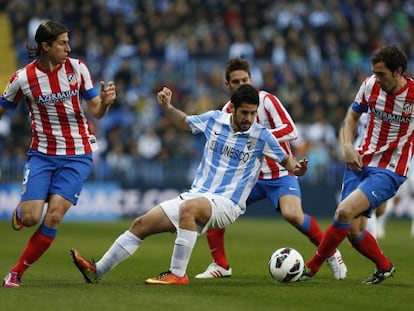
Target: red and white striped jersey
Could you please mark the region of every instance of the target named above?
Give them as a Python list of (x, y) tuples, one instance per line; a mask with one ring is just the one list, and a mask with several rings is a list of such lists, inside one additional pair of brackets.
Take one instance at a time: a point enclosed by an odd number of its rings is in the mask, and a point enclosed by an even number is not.
[[(290, 141), (297, 138), (298, 132), (296, 127), (291, 117), (278, 98), (274, 95), (268, 92), (261, 90), (263, 91), (259, 91), (259, 104), (257, 118), (258, 123), (271, 130), (272, 134), (277, 138), (281, 146), (287, 154), (293, 156), (290, 144)], [(288, 175), (294, 175), (282, 166), (271, 158), (265, 157), (261, 169), (259, 176), (259, 179), (276, 179)], [(230, 101), (225, 104), (222, 110), (230, 113), (231, 111)]]
[(411, 78), (407, 78), (408, 81), (403, 88), (395, 94), (390, 94), (382, 90), (374, 75), (372, 75), (363, 82), (356, 96), (355, 101), (352, 107), (356, 112), (368, 112), (368, 120), (362, 141), (358, 149), (362, 157), (364, 166), (373, 166), (387, 169), (403, 176), (407, 175), (410, 161), (413, 155), (414, 141), (414, 121), (413, 117), (414, 95), (414, 82)]
[(99, 94), (93, 88), (93, 81), (87, 66), (80, 60), (68, 57), (65, 62), (52, 72), (46, 71), (39, 66), (37, 61), (33, 61), (23, 68), (17, 71), (11, 78), (2, 96), (2, 101), (9, 104), (8, 108), (16, 108), (19, 103), (24, 98), (27, 103), (31, 122), (32, 138), (30, 149), (50, 155), (73, 155), (90, 153), (97, 149), (97, 141), (81, 106), (81, 96), (86, 99), (91, 99)]

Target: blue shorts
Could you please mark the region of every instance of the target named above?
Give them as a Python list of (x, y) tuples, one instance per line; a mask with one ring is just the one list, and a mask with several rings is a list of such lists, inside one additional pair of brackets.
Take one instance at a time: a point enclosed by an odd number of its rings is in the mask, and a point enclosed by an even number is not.
[(90, 173), (92, 168), (92, 154), (69, 156), (53, 156), (44, 154), (31, 150), (27, 161), (24, 168), (23, 177), (21, 197), (21, 201), (36, 200), (42, 200), (47, 201), (50, 194), (58, 194), (76, 206), (79, 196), (84, 184)]
[(271, 201), (276, 211), (280, 212), (279, 204), (279, 200), (281, 196), (286, 195), (294, 195), (301, 198), (301, 192), (299, 183), (297, 177), (289, 175), (274, 179), (259, 179), (256, 183), (249, 196), (246, 203), (248, 205), (257, 201), (267, 198)]
[(369, 217), (373, 210), (381, 204), (394, 196), (400, 186), (406, 179), (406, 177), (396, 174), (386, 169), (374, 167), (364, 167), (360, 173), (346, 168), (344, 174), (341, 195), (341, 202), (351, 193), (356, 189), (360, 189), (368, 198), (371, 208), (362, 214)]

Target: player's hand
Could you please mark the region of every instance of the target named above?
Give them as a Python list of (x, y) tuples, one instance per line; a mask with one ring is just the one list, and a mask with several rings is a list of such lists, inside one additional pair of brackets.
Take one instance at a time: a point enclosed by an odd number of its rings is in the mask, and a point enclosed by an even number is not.
[(355, 171), (359, 172), (361, 171), (363, 167), (362, 158), (358, 151), (352, 146), (344, 145), (343, 148), (343, 152), (344, 160), (346, 163), (348, 168)]
[(101, 88), (100, 89), (100, 94), (101, 100), (103, 105), (108, 106), (112, 105), (114, 103), (116, 96), (116, 90), (115, 85), (113, 81), (108, 81), (110, 82), (105, 83), (105, 81), (100, 81)]
[(296, 166), (293, 172), (296, 176), (302, 176), (306, 173), (308, 166), (308, 160), (305, 158), (297, 162)]
[(157, 99), (160, 105), (164, 107), (168, 107), (170, 105), (172, 96), (172, 92), (169, 88), (165, 87), (164, 86), (162, 90), (158, 92), (157, 97)]

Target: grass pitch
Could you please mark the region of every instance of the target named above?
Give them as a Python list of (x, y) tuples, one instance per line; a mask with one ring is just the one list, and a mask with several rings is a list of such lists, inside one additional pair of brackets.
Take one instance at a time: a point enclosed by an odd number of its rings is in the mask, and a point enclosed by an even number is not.
[[(414, 238), (409, 236), (409, 220), (392, 219), (387, 228), (387, 236), (379, 241), (385, 253), (392, 259), (397, 271), (394, 278), (385, 281), (379, 285), (361, 285), (360, 282), (372, 273), (375, 265), (357, 253), (346, 240), (340, 248), (348, 268), (348, 277), (341, 281), (334, 280), (327, 265), (323, 266), (315, 278), (307, 282), (288, 284), (278, 283), (271, 278), (267, 269), (268, 259), (275, 249), (289, 245), (300, 251), (306, 262), (316, 249), (309, 241), (286, 222), (280, 219), (258, 219), (244, 217), (228, 228), (226, 234), (227, 254), (233, 269), (233, 277), (224, 279), (195, 280), (194, 276), (204, 270), (211, 261), (205, 236), (199, 237), (189, 265), (190, 286), (150, 286), (144, 284), (144, 280), (168, 269), (175, 235), (167, 233), (149, 237), (132, 257), (109, 272), (99, 284), (84, 284), (80, 274), (73, 264), (69, 255), (69, 249), (76, 246), (83, 256), (98, 259), (117, 237), (128, 228), (130, 220), (111, 223), (65, 223), (61, 225), (56, 241), (44, 256), (28, 270), (19, 289), (0, 288), (0, 310), (129, 310), (191, 310), (204, 311), (281, 310), (285, 311), (326, 310), (334, 311), (365, 310), (396, 310), (403, 311), (414, 310), (414, 278), (413, 274), (414, 248)], [(25, 229), (19, 232), (13, 231), (8, 223), (0, 222), (1, 245), (0, 250), (0, 273), (6, 274), (17, 259), (34, 229)], [(329, 220), (319, 220), (323, 230), (327, 227)]]

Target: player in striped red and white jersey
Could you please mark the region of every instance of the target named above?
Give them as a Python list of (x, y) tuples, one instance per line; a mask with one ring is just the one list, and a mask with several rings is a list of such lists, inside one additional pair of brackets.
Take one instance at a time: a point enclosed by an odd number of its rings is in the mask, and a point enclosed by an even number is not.
[(87, 281), (94, 282), (118, 264), (131, 256), (148, 236), (162, 232), (177, 232), (169, 271), (146, 280), (146, 284), (187, 285), (189, 281), (186, 271), (198, 234), (203, 233), (212, 228), (222, 228), (234, 222), (245, 210), (245, 202), (258, 177), (263, 156), (270, 157), (298, 176), (303, 175), (307, 168), (307, 159), (298, 162), (281, 148), (277, 140), (269, 130), (255, 122), (259, 101), (257, 90), (253, 86), (246, 84), (238, 88), (231, 97), (232, 114), (219, 111), (211, 111), (198, 115), (189, 116), (171, 105), (172, 91), (165, 87), (158, 94), (158, 100), (164, 112), (174, 125), (185, 130), (191, 130), (194, 134), (203, 133), (206, 139), (202, 157), (190, 190), (181, 194), (175, 198), (162, 202), (147, 213), (134, 220), (128, 231), (119, 236), (114, 243), (96, 264), (87, 261), (73, 248), (71, 252), (73, 260)]
[[(366, 229), (367, 217), (384, 202), (395, 195), (399, 187), (405, 181), (413, 154), (414, 122), (413, 116), (414, 96), (414, 81), (404, 74), (407, 68), (407, 58), (403, 51), (395, 46), (386, 46), (376, 51), (371, 58), (371, 67), (373, 75), (364, 81), (356, 95), (355, 101), (348, 110), (344, 123), (342, 144), (344, 155), (344, 159), (347, 165), (344, 175), (340, 202), (335, 213), (333, 221), (328, 228), (316, 253), (307, 263), (302, 279), (307, 279), (317, 273), (325, 258), (329, 257), (340, 243), (347, 237), (355, 249), (368, 258), (376, 265), (376, 271), (361, 283), (366, 284), (377, 284), (390, 277), (395, 273), (395, 269), (390, 259), (385, 256), (377, 243), (376, 239)], [(368, 120), (361, 143), (357, 149), (353, 146), (361, 113), (368, 113)]]
[[(259, 178), (247, 201), (247, 205), (266, 198), (270, 200), (275, 210), (281, 213), (282, 217), (306, 236), (316, 247), (320, 243), (323, 233), (315, 219), (311, 215), (304, 213), (302, 209), (300, 185), (296, 176), (291, 173), (278, 163), (269, 157), (265, 157), (260, 171)], [(290, 142), (298, 137), (297, 129), (290, 115), (276, 96), (266, 91), (259, 91), (259, 104), (257, 116), (257, 122), (269, 129), (278, 140), (284, 151), (293, 157)], [(203, 273), (198, 274), (195, 278), (212, 278), (231, 277), (232, 271), (226, 256), (224, 238), (225, 228), (210, 229), (206, 234), (213, 261)], [(230, 59), (226, 66), (225, 77), (225, 83), (231, 93), (244, 84), (252, 84), (249, 62), (240, 58)], [(342, 279), (346, 277), (347, 270), (339, 250), (327, 261), (335, 279)], [(231, 105), (229, 101), (223, 108), (223, 111), (231, 112)]]
[(32, 236), (18, 261), (11, 269), (4, 280), (3, 287), (19, 287), (21, 278), (26, 270), (43, 255), (55, 238), (58, 226), (69, 208), (76, 204), (84, 183), (92, 169), (92, 152), (97, 149), (97, 141), (82, 107), (82, 101), (85, 100), (87, 111), (96, 118), (102, 118), (116, 98), (115, 87), (112, 81), (106, 84), (102, 80), (100, 92), (95, 89), (90, 72), (83, 62), (68, 56), (70, 52), (68, 29), (63, 25), (54, 21), (46, 21), (39, 26), (35, 36), (36, 46), (27, 48), (35, 60), (16, 72), (11, 78), (0, 100), (0, 117), (8, 109), (14, 110), (23, 100), (27, 105), (31, 122), (32, 138), (24, 171), (21, 200), (12, 216), (12, 225), (15, 230), (34, 226), (41, 220), (44, 206), (47, 201), (47, 210), (41, 224)]

